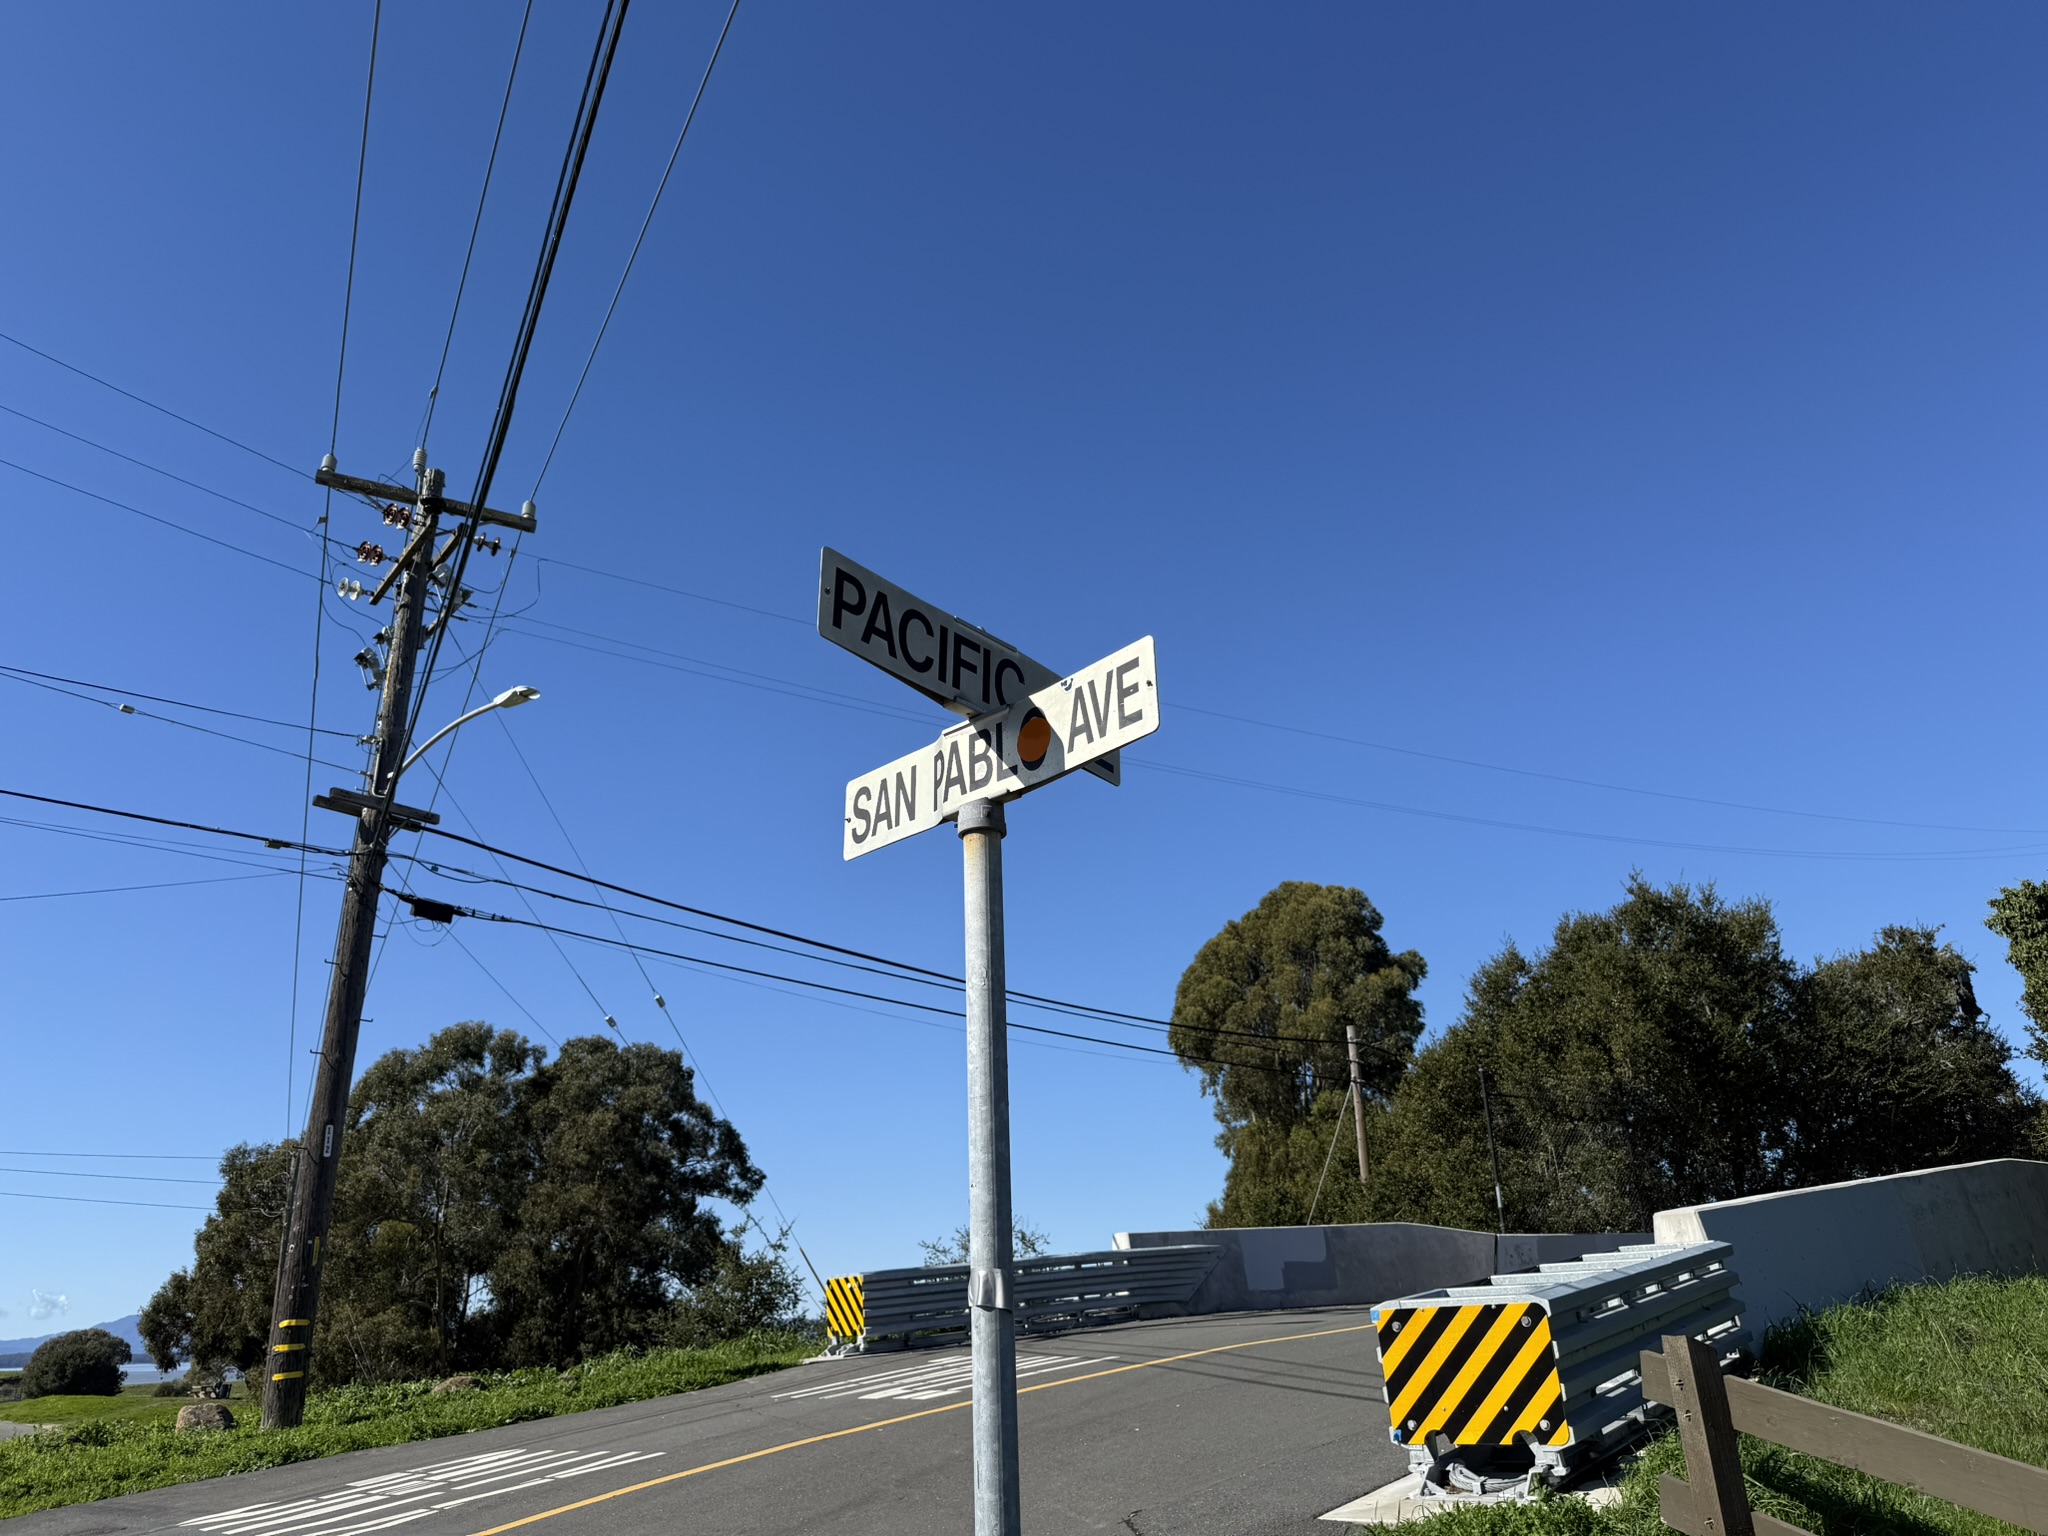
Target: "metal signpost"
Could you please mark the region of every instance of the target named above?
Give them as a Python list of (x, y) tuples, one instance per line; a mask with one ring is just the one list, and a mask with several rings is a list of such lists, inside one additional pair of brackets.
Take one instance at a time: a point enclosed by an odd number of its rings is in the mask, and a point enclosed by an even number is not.
[(846, 789), (842, 854), (848, 860), (950, 821), (956, 822), (964, 858), (970, 1186), (970, 1306), (973, 1394), (975, 1536), (1020, 1536), (1003, 905), (1001, 854), (1006, 802), (1079, 768), (1119, 783), (1119, 748), (1157, 730), (1160, 716), (1154, 643), (1149, 635), (1064, 679), (989, 633), (915, 597), (828, 548), (821, 553), (819, 633), (966, 718), (931, 745), (853, 779)]

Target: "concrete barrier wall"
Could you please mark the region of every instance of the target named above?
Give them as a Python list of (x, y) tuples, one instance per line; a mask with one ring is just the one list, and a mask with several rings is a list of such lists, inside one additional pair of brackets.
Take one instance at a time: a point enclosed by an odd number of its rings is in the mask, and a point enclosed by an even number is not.
[(1423, 1290), (1468, 1283), (1495, 1273), (1617, 1248), (1625, 1243), (1643, 1241), (1642, 1235), (1490, 1234), (1411, 1223), (1375, 1223), (1295, 1227), (1233, 1228), (1115, 1234), (1114, 1246), (1123, 1249), (1202, 1244), (1221, 1245), (1223, 1254), (1188, 1306), (1188, 1314), (1341, 1305), (1370, 1305)]
[(2048, 1163), (2005, 1159), (1933, 1169), (1664, 1211), (1654, 1217), (1656, 1241), (1688, 1244), (1716, 1240), (1732, 1243), (1746, 1321), (1754, 1336), (1805, 1308), (1816, 1310), (1893, 1282), (1912, 1283), (1975, 1273), (2007, 1275), (2048, 1271)]

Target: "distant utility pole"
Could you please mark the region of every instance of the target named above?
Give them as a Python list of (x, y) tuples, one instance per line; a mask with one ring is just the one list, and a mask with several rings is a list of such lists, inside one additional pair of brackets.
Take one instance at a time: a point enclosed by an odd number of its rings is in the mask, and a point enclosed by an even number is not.
[(1482, 1065), (1479, 1070), (1479, 1080), (1497, 1213), (1498, 1232), (1505, 1233), (1504, 1203), (1493, 1117), (1491, 1113), (1486, 1068)]
[[(415, 486), (409, 489), (340, 475), (330, 454), (316, 477), (319, 484), (387, 503), (387, 521), (405, 527), (410, 538), (369, 600), (373, 605), (395, 588), (395, 609), (388, 644), (366, 793), (336, 790), (315, 800), (317, 807), (355, 814), (357, 822), (337, 936), (317, 1071), (293, 1181), (274, 1303), (268, 1367), (264, 1372), (262, 1421), (265, 1428), (295, 1428), (302, 1420), (326, 1239), (331, 1221), (338, 1161), (368, 978), (390, 833), (396, 829), (417, 829), (439, 818), (393, 803), (399, 771), (406, 761), (417, 659), (421, 642), (436, 626), (451, 623), (466, 594), (449, 589), (429, 624), (427, 600), (449, 555), (484, 522), (530, 532), (536, 523), (531, 502), (516, 516), (445, 499), (443, 472), (428, 467), (422, 449), (414, 454)], [(433, 547), (444, 511), (462, 519), (438, 552)]]
[(1364, 1113), (1363, 1089), (1358, 1035), (1356, 1025), (1346, 1025), (1346, 1032), (1350, 1077), (1350, 1088), (1357, 1145), (1359, 1176), (1362, 1186), (1368, 1185), (1369, 1169)]

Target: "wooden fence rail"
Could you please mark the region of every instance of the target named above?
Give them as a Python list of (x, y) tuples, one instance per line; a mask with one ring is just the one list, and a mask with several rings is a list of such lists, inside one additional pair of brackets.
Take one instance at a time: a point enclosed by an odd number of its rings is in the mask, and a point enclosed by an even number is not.
[(1665, 1336), (1663, 1353), (1644, 1351), (1640, 1360), (1645, 1396), (1675, 1409), (1688, 1478), (1663, 1477), (1660, 1486), (1660, 1515), (1665, 1524), (1690, 1536), (1809, 1536), (1798, 1528), (1750, 1510), (1735, 1449), (1738, 1431), (1902, 1485), (2037, 1533), (2048, 1536), (2048, 1470), (1721, 1373), (1714, 1352), (1694, 1339)]

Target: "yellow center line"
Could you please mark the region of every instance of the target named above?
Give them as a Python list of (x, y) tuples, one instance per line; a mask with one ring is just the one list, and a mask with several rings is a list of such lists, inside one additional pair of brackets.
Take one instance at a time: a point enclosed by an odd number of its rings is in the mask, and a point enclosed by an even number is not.
[[(626, 1495), (783, 1452), (972, 1407), (970, 1399), (779, 1444), (648, 1480), (528, 1516), (478, 1532), (472, 1536), (492, 1536)], [(1258, 1339), (1208, 1348), (1059, 1379), (1019, 1388), (1018, 1395), (1220, 1353), (1267, 1345), (1372, 1330), (1373, 1323)]]

